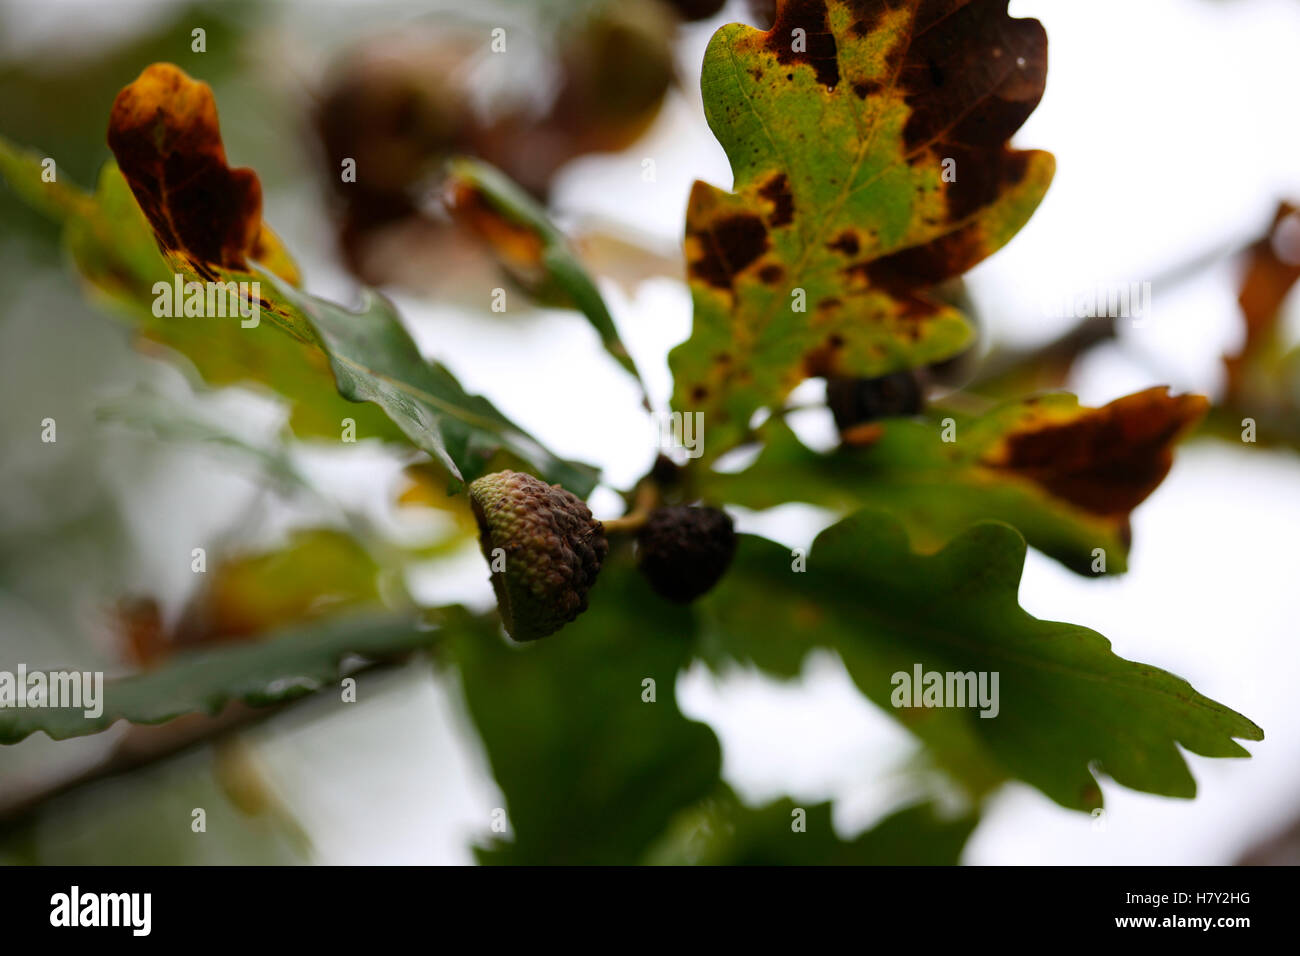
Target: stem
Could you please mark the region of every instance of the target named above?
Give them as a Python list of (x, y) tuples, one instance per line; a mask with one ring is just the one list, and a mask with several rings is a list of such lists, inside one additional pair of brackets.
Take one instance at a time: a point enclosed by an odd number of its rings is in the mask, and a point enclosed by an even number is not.
[(645, 524), (648, 519), (648, 513), (641, 513), (633, 512), (619, 518), (601, 520), (602, 525), (607, 534), (634, 533), (640, 530)]
[(650, 514), (660, 503), (660, 490), (653, 480), (647, 478), (638, 483), (633, 509), (622, 517), (605, 520), (601, 522), (607, 534), (631, 534), (640, 530), (646, 523)]
[[(7, 789), (0, 800), (0, 838), (7, 837), (25, 823), (30, 823), (46, 804), (55, 799), (106, 779), (119, 777), (227, 738), (240, 731), (291, 711), (306, 712), (308, 703), (322, 699), (318, 693), (262, 707), (256, 707), (240, 702), (231, 702), (220, 714), (213, 716), (191, 713), (161, 725), (130, 725), (127, 736), (103, 761), (79, 772), (24, 788)], [(406, 664), (405, 659), (365, 664), (349, 676), (374, 675), (395, 672)]]

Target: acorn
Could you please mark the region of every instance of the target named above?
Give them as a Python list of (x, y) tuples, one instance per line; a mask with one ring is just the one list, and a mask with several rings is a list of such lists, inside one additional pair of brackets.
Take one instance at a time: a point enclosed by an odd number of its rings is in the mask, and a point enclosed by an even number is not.
[(756, 27), (763, 30), (771, 30), (776, 20), (776, 14), (777, 0), (747, 0), (748, 12)]
[(915, 371), (907, 370), (873, 378), (833, 378), (827, 380), (827, 404), (831, 409), (838, 429), (843, 432), (858, 425), (886, 418), (918, 414), (924, 408), (924, 390)]
[(581, 614), (588, 606), (587, 597), (609, 548), (602, 526), (582, 500), (558, 485), (549, 485), (530, 475), (508, 470), (483, 476), (469, 485), (469, 498), (479, 527), (481, 549), (492, 570), (491, 579), (506, 632), (516, 641), (530, 641), (552, 634)]
[(696, 21), (709, 18), (719, 13), (725, 4), (725, 0), (670, 0), (670, 4), (674, 7), (684, 21)]
[(710, 590), (721, 578), (731, 563), (737, 547), (737, 538), (732, 520), (724, 511), (712, 507), (672, 506), (652, 510), (637, 536), (637, 555), (638, 567), (658, 595), (676, 603), (689, 603)]

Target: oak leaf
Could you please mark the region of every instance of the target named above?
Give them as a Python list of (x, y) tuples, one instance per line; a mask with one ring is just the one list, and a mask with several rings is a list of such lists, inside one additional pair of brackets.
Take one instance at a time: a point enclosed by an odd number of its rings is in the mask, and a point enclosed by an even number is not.
[[(870, 424), (874, 439), (857, 447), (846, 445), (824, 455), (805, 447), (784, 423), (774, 422), (764, 427), (765, 447), (750, 469), (705, 477), (708, 495), (750, 508), (769, 508), (795, 500), (848, 511), (865, 505), (889, 511), (906, 526), (915, 548), (926, 553), (938, 550), (975, 521), (995, 518), (1017, 527), (1029, 543), (1081, 574), (1125, 572), (1131, 536), (1130, 512), (1157, 488), (1172, 466), (1173, 445), (1188, 434), (1205, 415), (1209, 403), (1200, 395), (1171, 395), (1166, 387), (1156, 387), (1116, 400), (1099, 408), (1082, 407), (1072, 394), (1054, 393), (1004, 404), (977, 418), (953, 418), (953, 442), (942, 441), (943, 421), (898, 418)], [(1098, 548), (1104, 552), (1104, 565), (1097, 566)]]
[(769, 32), (734, 23), (716, 32), (705, 55), (702, 86), (706, 118), (729, 158), (736, 181), (732, 193), (696, 182), (687, 210), (686, 253), (695, 313), (693, 336), (671, 353), (677, 409), (704, 412), (710, 436), (708, 455), (736, 445), (755, 410), (776, 405), (806, 377), (873, 377), (950, 358), (971, 344), (974, 329), (960, 313), (928, 292), (930, 287), (965, 271), (1008, 242), (1029, 218), (1051, 180), (1055, 162), (1048, 152), (1012, 150), (1007, 143), (1043, 95), (1046, 71), (1046, 36), (1038, 21), (1008, 18), (1005, 0), (917, 0), (893, 5), (880, 0), (784, 0)]
[[(1104, 636), (1081, 626), (1038, 619), (1020, 607), (1017, 596), (1025, 559), (1025, 539), (1001, 522), (981, 522), (967, 529), (934, 555), (915, 554), (900, 523), (881, 512), (861, 511), (820, 533), (807, 556), (806, 573), (791, 574), (790, 551), (764, 539), (744, 535), (732, 571), (700, 605), (706, 621), (700, 648), (710, 662), (749, 661), (782, 677), (797, 674), (805, 654), (814, 647), (836, 650), (862, 693), (920, 737), (937, 761), (976, 794), (986, 793), (1008, 777), (1026, 781), (1066, 808), (1087, 811), (1103, 805), (1097, 772), (1133, 789), (1172, 797), (1193, 798), (1197, 787), (1179, 748), (1209, 757), (1249, 756), (1236, 739), (1263, 740), (1263, 731), (1246, 717), (1200, 694), (1184, 680), (1165, 671), (1119, 657)], [(920, 681), (900, 694), (920, 670), (928, 687), (935, 673), (950, 697), (922, 700)], [(985, 696), (975, 700), (982, 679)]]

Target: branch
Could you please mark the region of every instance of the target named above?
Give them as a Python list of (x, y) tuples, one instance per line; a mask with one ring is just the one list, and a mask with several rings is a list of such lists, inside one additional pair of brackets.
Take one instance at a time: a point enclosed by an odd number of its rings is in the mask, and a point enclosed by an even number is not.
[[(84, 770), (27, 790), (9, 785), (0, 796), (0, 839), (23, 827), (50, 801), (73, 793), (98, 782), (125, 775), (176, 756), (193, 751), (268, 720), (304, 702), (320, 700), (320, 694), (316, 693), (264, 707), (254, 707), (234, 700), (217, 715), (191, 714), (157, 725), (130, 725), (127, 734), (102, 762)], [(363, 665), (347, 675), (353, 677), (397, 671), (409, 662), (409, 655), (402, 659)]]

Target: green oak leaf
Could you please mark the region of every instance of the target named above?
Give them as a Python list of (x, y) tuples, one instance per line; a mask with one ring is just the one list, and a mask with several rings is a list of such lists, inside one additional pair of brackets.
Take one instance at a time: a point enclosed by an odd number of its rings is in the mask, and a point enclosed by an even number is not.
[[(796, 500), (847, 512), (866, 506), (888, 512), (904, 524), (916, 550), (931, 554), (978, 520), (997, 519), (1015, 526), (1032, 545), (1080, 574), (1121, 573), (1127, 570), (1131, 510), (1155, 489), (1173, 464), (1171, 448), (1204, 414), (1207, 404), (1199, 395), (1170, 395), (1165, 388), (1154, 388), (1122, 398), (1100, 408), (1081, 407), (1074, 395), (1055, 393), (1007, 403), (973, 419), (938, 411), (929, 420), (891, 419), (870, 425), (876, 436), (863, 446), (843, 445), (824, 455), (805, 447), (782, 420), (763, 426), (764, 448), (752, 466), (738, 473), (708, 473), (701, 478), (705, 496), (760, 510)], [(951, 422), (950, 441), (945, 441), (946, 422)]]
[(435, 456), (455, 478), (468, 482), (488, 472), (515, 462), (584, 498), (596, 484), (596, 471), (587, 465), (558, 459), (498, 411), (487, 399), (467, 393), (445, 366), (425, 360), (390, 303), (378, 293), (365, 289), (361, 309), (355, 312), (298, 290), (267, 272), (261, 273), (283, 299), (308, 316), (329, 358), (340, 393), (351, 401), (378, 404), (414, 444)]
[[(508, 810), (508, 832), (478, 853), (481, 862), (520, 864), (629, 864), (639, 862), (676, 815), (714, 792), (719, 783), (720, 749), (712, 730), (681, 715), (673, 690), (678, 672), (689, 660), (693, 627), (690, 611), (660, 601), (624, 557), (608, 562), (592, 592), (590, 608), (559, 635), (526, 645), (508, 645), (494, 623), (461, 630), (448, 646), (461, 677), (465, 698)], [(648, 680), (654, 680), (655, 700), (644, 701)]]
[(260, 640), (176, 654), (155, 670), (103, 683), (103, 714), (87, 718), (84, 708), (32, 708), (0, 707), (0, 743), (13, 744), (40, 730), (57, 740), (100, 732), (122, 719), (138, 724), (160, 724), (190, 713), (217, 714), (231, 700), (261, 707), (301, 697), (339, 679), (341, 661), (350, 654), (383, 661), (431, 644), (440, 635), (417, 625), (410, 615), (369, 613), (332, 617), (274, 634)]
[[(859, 512), (823, 532), (815, 541), (802, 574), (792, 570), (791, 552), (763, 539), (744, 536), (735, 563), (718, 588), (704, 599), (701, 650), (707, 659), (751, 661), (782, 676), (795, 673), (805, 653), (816, 646), (836, 650), (859, 689), (925, 742), (937, 761), (979, 795), (1008, 777), (1026, 781), (1066, 808), (1086, 811), (1102, 805), (1093, 768), (1129, 788), (1167, 796), (1191, 798), (1197, 788), (1178, 747), (1210, 757), (1249, 756), (1234, 739), (1262, 740), (1264, 734), (1252, 721), (1196, 692), (1187, 682), (1166, 672), (1115, 656), (1106, 638), (1084, 627), (1036, 619), (1019, 606), (1017, 594), (1025, 553), (1025, 540), (1013, 529), (998, 522), (977, 523), (933, 556), (913, 553), (901, 524), (878, 512)], [(893, 706), (896, 673), (913, 675), (918, 664), (923, 672), (999, 674), (998, 715), (981, 718), (978, 708)]]
[(737, 24), (721, 27), (707, 48), (701, 80), (706, 117), (733, 167), (734, 192), (696, 182), (687, 211), (686, 254), (695, 314), (693, 333), (670, 354), (677, 410), (703, 412), (709, 435), (705, 454), (712, 457), (738, 444), (755, 410), (776, 406), (806, 377), (873, 377), (946, 359), (970, 346), (974, 330), (965, 318), (928, 289), (965, 271), (1007, 243), (1027, 221), (1049, 185), (1055, 162), (1048, 152), (1011, 150), (1006, 143), (1042, 97), (1046, 72), (1046, 36), (1038, 21), (1007, 17), (1005, 0), (920, 0), (902, 5), (873, 0), (783, 0), (768, 33)]

